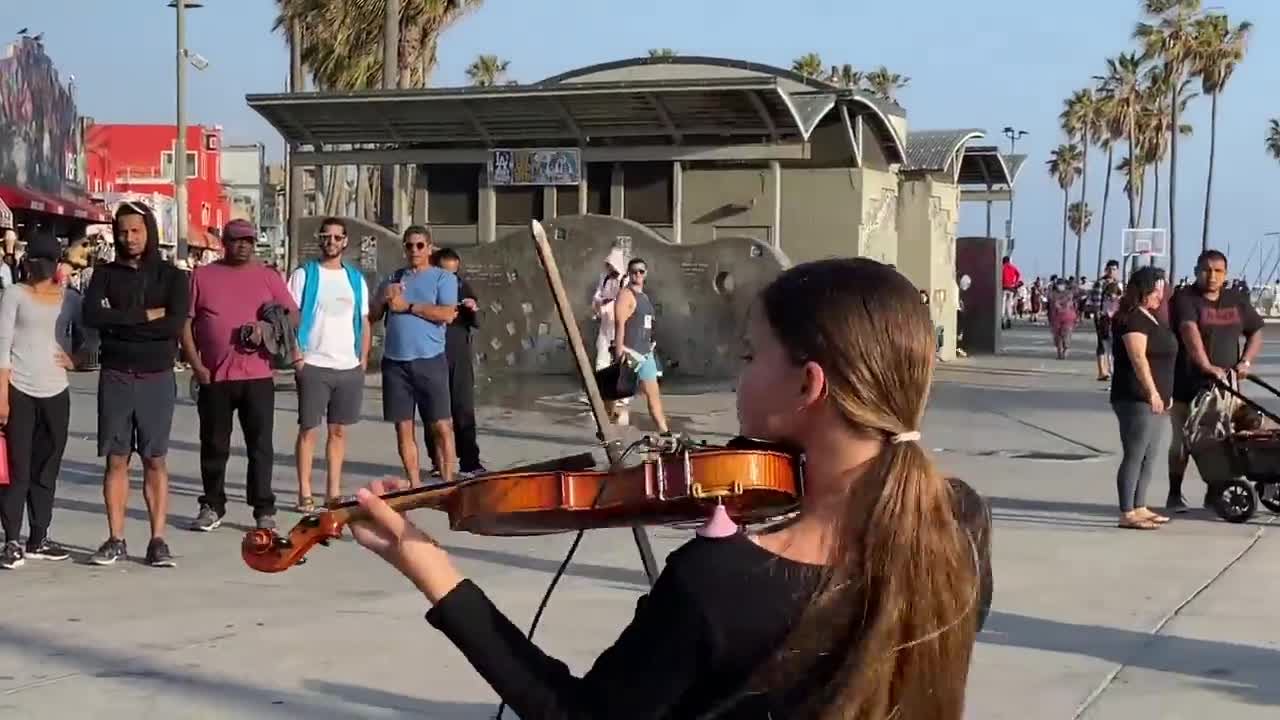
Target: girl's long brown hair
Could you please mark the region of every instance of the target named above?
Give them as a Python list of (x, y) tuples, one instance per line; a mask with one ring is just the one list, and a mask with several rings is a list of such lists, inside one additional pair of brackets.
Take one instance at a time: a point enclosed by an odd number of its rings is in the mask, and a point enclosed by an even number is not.
[(786, 271), (762, 292), (762, 305), (771, 328), (796, 363), (815, 361), (826, 373), (828, 398), (853, 428), (885, 438), (884, 450), (849, 488), (842, 517), (834, 532), (833, 552), (826, 577), (779, 652), (757, 679), (770, 689), (793, 687), (799, 681), (826, 689), (797, 711), (797, 716), (847, 720), (958, 720), (962, 717), (968, 668), (977, 630), (979, 573), (976, 545), (958, 522), (952, 488), (917, 442), (890, 443), (891, 436), (920, 429), (931, 384), (935, 343), (932, 321), (911, 283), (891, 267), (866, 259), (835, 259), (802, 264)]

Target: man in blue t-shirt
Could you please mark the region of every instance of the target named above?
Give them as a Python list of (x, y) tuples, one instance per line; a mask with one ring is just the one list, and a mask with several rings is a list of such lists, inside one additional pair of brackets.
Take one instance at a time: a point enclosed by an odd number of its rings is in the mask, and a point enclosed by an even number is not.
[(444, 481), (452, 481), (456, 468), (456, 452), (452, 424), (449, 373), (445, 353), (446, 327), (457, 315), (458, 283), (453, 274), (429, 264), (434, 248), (429, 229), (415, 224), (406, 229), (403, 236), (407, 265), (384, 280), (374, 294), (370, 309), (370, 321), (375, 322), (386, 317), (382, 370), (383, 419), (395, 423), (398, 448), (407, 479), (411, 486), (419, 486), (420, 472), (414, 425), (415, 406), (439, 456), (434, 459)]

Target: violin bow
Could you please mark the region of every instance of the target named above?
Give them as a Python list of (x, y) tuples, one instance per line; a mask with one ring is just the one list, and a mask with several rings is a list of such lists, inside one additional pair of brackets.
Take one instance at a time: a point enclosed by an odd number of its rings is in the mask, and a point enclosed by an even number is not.
[[(531, 220), (531, 234), (555, 304), (573, 354), (580, 379), (587, 394), (598, 431), (597, 436), (603, 444), (612, 472), (620, 470), (623, 454), (623, 444), (618, 430), (610, 421), (605, 409), (603, 397), (596, 381), (594, 365), (590, 361), (558, 269), (553, 252), (542, 224), (536, 220)], [(632, 526), (633, 535), (646, 574), (651, 587), (656, 581), (658, 570), (649, 539), (643, 526), (637, 524)]]

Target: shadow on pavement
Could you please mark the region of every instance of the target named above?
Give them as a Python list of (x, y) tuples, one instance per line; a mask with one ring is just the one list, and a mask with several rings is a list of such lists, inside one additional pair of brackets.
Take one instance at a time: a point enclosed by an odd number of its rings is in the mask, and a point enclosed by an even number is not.
[(456, 718), (491, 718), (497, 707), (497, 703), (486, 704), (461, 702), (430, 701), (415, 697), (361, 686), (324, 680), (306, 679), (303, 684), (307, 690), (339, 698), (346, 702), (376, 708), (397, 711), (408, 716), (418, 718), (438, 718), (445, 720)]
[[(550, 574), (554, 574), (562, 561), (561, 559), (544, 559), (521, 554), (489, 549), (449, 545), (441, 544), (453, 556), (529, 570)], [(612, 566), (577, 562), (571, 562), (565, 571), (565, 575), (623, 584), (647, 591), (649, 586), (647, 577), (641, 568), (638, 553), (635, 561), (638, 569), (629, 569)]]
[[(58, 663), (71, 665), (75, 671), (68, 679), (76, 676), (105, 679), (127, 677), (130, 682), (144, 681), (153, 684), (149, 694), (194, 700), (200, 707), (213, 710), (217, 716), (303, 720), (351, 720), (368, 716), (367, 712), (337, 707), (331, 699), (251, 684), (179, 668), (173, 657), (154, 660), (108, 649), (88, 647), (27, 629), (18, 624), (0, 623), (0, 646), (12, 647), (15, 654), (29, 658), (56, 657)], [(358, 686), (323, 683), (317, 690), (353, 703), (374, 707), (392, 707), (381, 703), (390, 698), (396, 699), (399, 717), (429, 717), (433, 718), (484, 717), (494, 709), (492, 705), (433, 701), (397, 695)], [(22, 684), (17, 682), (13, 687), (0, 688), (10, 703), (18, 699)]]
[(1280, 705), (1280, 686), (1274, 680), (1280, 673), (1280, 651), (1235, 643), (1194, 639), (1097, 626), (1066, 623), (1029, 616), (993, 611), (984, 630), (978, 635), (979, 642), (990, 645), (1017, 647), (1092, 657), (1135, 668), (1202, 678), (1213, 682), (1203, 684), (1206, 688), (1236, 696), (1239, 700), (1261, 705)]

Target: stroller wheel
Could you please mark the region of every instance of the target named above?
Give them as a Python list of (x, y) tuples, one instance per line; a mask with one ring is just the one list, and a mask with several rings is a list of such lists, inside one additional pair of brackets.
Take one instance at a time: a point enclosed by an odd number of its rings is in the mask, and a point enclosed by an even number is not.
[(1273, 513), (1280, 514), (1280, 483), (1272, 483), (1256, 482), (1255, 486), (1259, 500), (1261, 504)]
[(1251, 484), (1244, 479), (1234, 478), (1217, 486), (1213, 499), (1217, 513), (1223, 520), (1233, 523), (1243, 523), (1249, 520), (1255, 513), (1257, 506), (1257, 498)]

